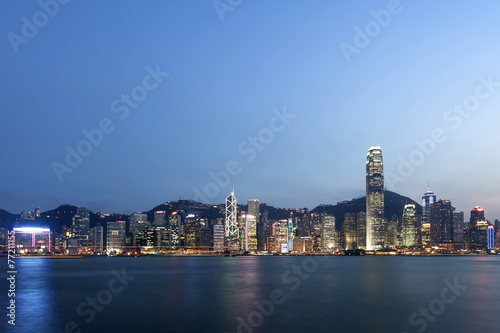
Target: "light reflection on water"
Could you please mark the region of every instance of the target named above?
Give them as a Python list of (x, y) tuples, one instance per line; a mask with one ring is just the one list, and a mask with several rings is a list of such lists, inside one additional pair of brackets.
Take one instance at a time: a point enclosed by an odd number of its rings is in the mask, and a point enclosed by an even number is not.
[[(262, 324), (252, 332), (396, 332), (417, 332), (417, 327), (409, 325), (409, 316), (440, 296), (446, 278), (452, 282), (455, 278), (468, 288), (430, 324), (425, 332), (497, 332), (500, 322), (497, 310), (500, 306), (500, 256), (478, 257), (368, 257), (329, 257), (317, 262), (317, 266), (303, 278), (291, 273), (292, 266), (303, 267), (306, 257), (163, 258), (157, 257), (123, 258), (88, 258), (77, 260), (18, 259), (17, 293), (16, 298), (17, 322), (15, 332), (63, 332), (66, 322), (74, 321), (82, 332), (236, 332), (238, 325), (237, 318), (247, 319), (258, 308), (254, 305), (270, 299), (273, 290), (280, 289), (286, 298), (284, 304), (275, 305), (271, 316), (263, 317)], [(113, 277), (112, 270), (122, 271), (123, 267), (129, 276), (136, 276), (121, 292), (114, 294), (111, 302), (88, 324), (76, 312), (77, 306), (107, 287)], [(0, 284), (2, 294), (9, 288), (3, 280)], [(295, 277), (298, 285), (291, 283), (290, 277)], [(0, 325), (0, 332), (5, 325), (5, 319)]]

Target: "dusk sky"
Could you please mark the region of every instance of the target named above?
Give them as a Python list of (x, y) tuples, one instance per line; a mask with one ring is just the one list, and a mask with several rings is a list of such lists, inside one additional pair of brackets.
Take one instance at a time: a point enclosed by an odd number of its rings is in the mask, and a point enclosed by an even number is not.
[[(270, 205), (288, 208), (309, 208), (364, 196), (366, 152), (372, 144), (382, 146), (387, 188), (420, 202), (429, 182), (439, 199), (448, 199), (468, 217), (473, 206), (483, 206), (488, 220), (500, 219), (498, 128), (500, 121), (500, 3), (496, 1), (470, 2), (394, 1), (230, 1), (193, 1), (69, 1), (66, 5), (45, 0), (47, 15), (37, 1), (0, 1), (1, 137), (0, 207), (12, 213), (36, 209), (47, 210), (68, 203), (93, 210), (128, 213), (148, 210), (166, 201), (195, 198), (198, 189), (209, 203), (221, 204), (232, 188), (222, 176), (219, 187), (209, 174), (220, 174), (229, 165), (238, 203), (255, 198)], [(80, 157), (71, 157), (67, 163), (68, 148)], [(421, 149), (415, 141), (427, 143)]]

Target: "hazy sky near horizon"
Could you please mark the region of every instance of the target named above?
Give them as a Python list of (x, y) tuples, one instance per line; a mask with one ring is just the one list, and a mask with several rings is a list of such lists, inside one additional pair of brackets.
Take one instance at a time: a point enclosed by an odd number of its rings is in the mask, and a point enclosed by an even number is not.
[[(64, 203), (110, 212), (146, 211), (165, 201), (201, 198), (211, 203), (222, 203), (234, 184), (239, 203), (255, 198), (270, 205), (291, 208), (313, 207), (364, 196), (366, 152), (371, 145), (382, 146), (387, 188), (420, 202), (429, 182), (439, 199), (448, 199), (467, 216), (475, 205), (484, 207), (488, 220), (500, 219), (498, 128), (500, 121), (500, 4), (496, 1), (438, 3), (431, 1), (326, 1), (233, 1), (221, 0), (217, 10), (213, 1), (71, 1), (64, 5), (54, 1), (0, 1), (0, 80), (1, 134), (0, 207), (14, 213), (40, 208), (45, 211)], [(219, 175), (219, 185), (214, 181), (212, 175)]]

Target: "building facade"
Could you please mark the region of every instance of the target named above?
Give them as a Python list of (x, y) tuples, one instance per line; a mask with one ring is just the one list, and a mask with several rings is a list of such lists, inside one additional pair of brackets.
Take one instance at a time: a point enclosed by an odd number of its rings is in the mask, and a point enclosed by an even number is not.
[(384, 184), (383, 161), (381, 146), (372, 146), (368, 149), (366, 164), (366, 221), (367, 225), (366, 230), (367, 245), (367, 250), (378, 250), (383, 248), (385, 239), (384, 230)]

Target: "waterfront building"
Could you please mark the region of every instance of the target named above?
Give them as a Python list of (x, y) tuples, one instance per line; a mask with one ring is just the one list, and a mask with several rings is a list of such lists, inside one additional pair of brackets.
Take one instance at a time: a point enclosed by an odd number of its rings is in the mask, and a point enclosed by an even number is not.
[(367, 245), (367, 250), (378, 250), (383, 248), (385, 239), (384, 230), (384, 185), (383, 162), (382, 151), (380, 146), (371, 146), (368, 151), (366, 162), (366, 221), (367, 225), (366, 229)]
[(451, 205), (451, 201), (447, 200), (440, 200), (435, 203), (431, 205), (431, 218), (430, 223), (431, 243), (435, 245), (442, 243), (453, 243), (453, 213), (454, 209)]
[(125, 236), (125, 221), (117, 221), (115, 222), (107, 222), (107, 231), (106, 250), (108, 254), (113, 253), (111, 252), (120, 253), (123, 251)]
[(402, 247), (412, 247), (417, 245), (417, 223), (416, 206), (413, 204), (408, 204), (404, 206), (402, 220)]
[(335, 216), (331, 215), (322, 215), (321, 219), (322, 219), (322, 229), (321, 235), (322, 245), (321, 252), (326, 253), (334, 253), (337, 249), (337, 240), (336, 242), (337, 235), (335, 223)]
[(220, 224), (216, 224), (214, 225), (213, 226), (213, 250), (216, 252), (223, 252), (224, 250), (224, 235), (225, 231), (224, 229), (224, 225)]
[(237, 207), (237, 201), (233, 190), (230, 194), (226, 199), (225, 212), (225, 242), (228, 249), (233, 250), (240, 250), (239, 240), (240, 236), (237, 220), (237, 214), (238, 216)]

